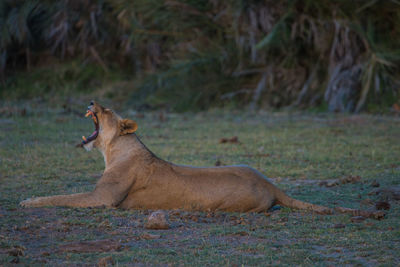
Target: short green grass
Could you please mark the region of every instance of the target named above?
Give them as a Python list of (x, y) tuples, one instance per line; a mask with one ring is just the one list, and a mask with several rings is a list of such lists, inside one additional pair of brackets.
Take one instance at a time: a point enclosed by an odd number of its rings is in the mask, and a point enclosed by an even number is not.
[[(86, 105), (81, 106), (82, 116), (60, 108), (47, 108), (45, 104), (13, 103), (2, 103), (3, 111), (9, 109), (13, 112), (3, 112), (0, 118), (0, 265), (7, 265), (17, 257), (9, 255), (9, 250), (16, 246), (24, 247), (24, 255), (17, 256), (21, 265), (55, 265), (96, 264), (100, 258), (111, 256), (117, 265), (183, 265), (192, 266), (309, 265), (318, 266), (337, 265), (394, 266), (400, 264), (400, 202), (390, 199), (391, 208), (382, 221), (368, 219), (360, 223), (352, 223), (349, 215), (322, 216), (306, 212), (292, 211), (285, 208), (267, 213), (254, 214), (183, 212), (168, 212), (173, 227), (169, 230), (151, 231), (142, 228), (149, 211), (129, 211), (110, 209), (36, 208), (23, 209), (17, 204), (27, 197), (81, 192), (92, 190), (104, 167), (102, 156), (96, 151), (88, 152), (73, 146), (80, 142), (80, 137), (92, 133), (93, 124), (83, 117)], [(361, 204), (363, 200), (370, 199), (372, 203), (381, 200), (381, 196), (367, 194), (376, 189), (370, 186), (374, 179), (383, 187), (392, 187), (400, 184), (400, 118), (365, 115), (352, 115), (271, 113), (219, 110), (193, 114), (173, 114), (156, 112), (140, 114), (125, 110), (122, 114), (137, 121), (139, 125), (138, 136), (157, 155), (172, 162), (200, 166), (214, 166), (218, 160), (221, 164), (248, 164), (260, 170), (291, 195), (300, 199), (333, 207), (337, 205), (354, 208), (372, 208)], [(81, 240), (98, 240), (109, 239), (118, 241), (122, 247), (117, 251), (85, 253), (61, 252), (58, 246)], [(328, 188), (319, 186), (321, 180), (350, 176), (361, 176), (361, 182)], [(237, 136), (240, 143), (219, 143), (220, 138)], [(141, 238), (144, 233), (158, 234), (160, 238), (148, 240)], [(19, 112), (23, 107), (27, 110), (26, 114)], [(333, 227), (343, 223), (344, 228)]]

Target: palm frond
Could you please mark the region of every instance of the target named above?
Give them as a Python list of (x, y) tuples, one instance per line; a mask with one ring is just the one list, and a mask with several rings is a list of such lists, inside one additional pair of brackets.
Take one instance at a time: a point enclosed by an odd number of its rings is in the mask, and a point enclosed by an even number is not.
[(111, 72), (114, 68), (137, 80), (139, 99), (144, 101), (167, 105), (180, 110), (194, 106), (205, 108), (211, 105), (221, 105), (228, 99), (242, 103), (252, 103), (252, 106), (265, 105), (274, 107), (295, 106), (305, 107), (323, 102), (333, 111), (360, 111), (378, 98), (372, 95), (384, 92), (395, 95), (397, 91), (395, 84), (400, 80), (400, 54), (398, 46), (400, 42), (400, 5), (398, 1), (298, 0), (283, 0), (250, 1), (236, 0), (221, 1), (171, 0), (164, 1), (152, 0), (89, 0), (85, 1), (57, 0), (5, 0), (0, 2), (0, 71), (3, 77), (5, 72), (12, 73), (27, 65), (38, 64), (42, 55), (51, 55), (63, 62), (78, 60), (95, 63), (105, 72)]

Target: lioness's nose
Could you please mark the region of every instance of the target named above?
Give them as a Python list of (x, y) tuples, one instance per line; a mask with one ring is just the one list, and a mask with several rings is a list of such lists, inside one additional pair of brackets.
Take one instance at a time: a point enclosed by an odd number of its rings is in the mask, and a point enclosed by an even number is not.
[(92, 100), (90, 103), (90, 106), (94, 105), (94, 102)]

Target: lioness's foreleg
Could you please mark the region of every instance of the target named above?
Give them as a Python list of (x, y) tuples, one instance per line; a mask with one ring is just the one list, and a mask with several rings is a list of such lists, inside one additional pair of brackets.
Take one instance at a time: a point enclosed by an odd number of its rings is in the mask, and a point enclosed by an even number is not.
[(100, 206), (113, 207), (117, 206), (122, 199), (126, 196), (127, 190), (122, 187), (120, 183), (115, 183), (111, 184), (104, 184), (96, 188), (93, 192), (81, 193), (66, 195), (59, 195), (43, 197), (38, 197), (24, 200), (19, 204), (24, 207), (33, 207), (54, 206), (77, 207), (96, 207)]
[(79, 207), (93, 207), (105, 205), (107, 204), (101, 199), (93, 192), (88, 193), (82, 193), (67, 195), (59, 195), (43, 197), (39, 197), (27, 199), (21, 202), (20, 201), (20, 205), (24, 207), (32, 207), (55, 206)]
[(117, 179), (119, 177), (105, 172), (97, 184), (95, 189), (91, 192), (66, 195), (59, 195), (43, 197), (39, 197), (25, 200), (19, 203), (21, 206), (26, 207), (61, 206), (70, 207), (96, 207), (100, 206), (113, 207), (117, 206), (126, 196), (132, 182), (128, 179)]

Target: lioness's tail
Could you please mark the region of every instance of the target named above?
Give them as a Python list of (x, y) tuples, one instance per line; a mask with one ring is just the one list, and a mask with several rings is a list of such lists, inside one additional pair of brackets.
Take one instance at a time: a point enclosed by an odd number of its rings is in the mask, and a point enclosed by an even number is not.
[(354, 216), (361, 216), (380, 220), (387, 214), (383, 211), (377, 210), (379, 211), (367, 211), (355, 209), (339, 207), (335, 207), (335, 209), (330, 208), (309, 203), (294, 199), (285, 194), (283, 191), (276, 187), (275, 189), (276, 204), (280, 204), (286, 207), (297, 209), (303, 209), (310, 210), (319, 214), (328, 214), (339, 213), (350, 214)]
[(326, 207), (313, 204), (306, 202), (301, 201), (290, 197), (278, 188), (276, 188), (275, 192), (276, 200), (277, 204), (279, 204), (283, 206), (295, 209), (303, 209), (310, 210), (319, 214), (333, 214), (333, 209)]

